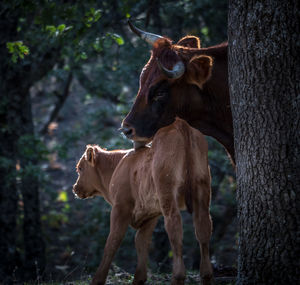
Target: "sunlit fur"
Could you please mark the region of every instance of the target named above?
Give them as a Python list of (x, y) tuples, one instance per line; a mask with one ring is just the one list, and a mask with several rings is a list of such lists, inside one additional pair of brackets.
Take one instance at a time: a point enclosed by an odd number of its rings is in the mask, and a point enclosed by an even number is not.
[(104, 151), (96, 146), (88, 146), (77, 166), (79, 170), (79, 177), (74, 187), (74, 191), (79, 197), (84, 198), (96, 195), (102, 195), (106, 201), (112, 205), (110, 229), (110, 233), (106, 243), (101, 263), (91, 284), (105, 284), (106, 277), (114, 255), (118, 248), (126, 232), (128, 224), (137, 229), (135, 242), (137, 251), (138, 262), (133, 284), (145, 284), (147, 277), (147, 265), (148, 251), (151, 241), (151, 236), (159, 216), (164, 215), (165, 225), (173, 252), (173, 270), (172, 285), (183, 284), (185, 277), (185, 269), (182, 257), (182, 225), (180, 211), (186, 209), (192, 213), (196, 236), (199, 242), (201, 255), (200, 274), (207, 285), (212, 283), (212, 269), (209, 257), (209, 244), (212, 228), (209, 210), (211, 192), (210, 185), (210, 175), (207, 156), (208, 148), (205, 138), (200, 132), (192, 128), (184, 121), (177, 118), (174, 123), (159, 130), (154, 137), (151, 147), (143, 147), (137, 150), (121, 151)]
[[(124, 155), (128, 153), (131, 150), (120, 150), (108, 151), (96, 145), (87, 145), (86, 150), (80, 159), (76, 166), (76, 170), (78, 174), (78, 178), (76, 182), (73, 187), (73, 191), (76, 197), (83, 199), (90, 198), (96, 196), (103, 196), (107, 188), (108, 189), (111, 177), (115, 168)], [(102, 163), (104, 159), (105, 163)]]

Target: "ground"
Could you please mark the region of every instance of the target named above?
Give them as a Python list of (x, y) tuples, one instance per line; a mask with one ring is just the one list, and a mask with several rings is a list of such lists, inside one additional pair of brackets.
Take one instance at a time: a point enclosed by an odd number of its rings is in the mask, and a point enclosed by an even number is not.
[[(113, 264), (110, 269), (106, 284), (109, 285), (118, 285), (131, 284), (133, 280), (133, 275), (125, 271)], [(171, 274), (157, 274), (148, 272), (148, 279), (146, 285), (166, 285), (170, 283), (171, 278)], [(215, 285), (235, 285), (235, 277), (215, 276)], [(197, 272), (187, 272), (187, 276), (185, 282), (186, 285), (198, 285), (200, 281), (199, 276)], [(71, 281), (64, 283), (67, 285), (86, 285), (90, 284), (91, 276), (84, 276), (79, 280), (75, 281)], [(48, 283), (42, 283), (42, 285), (48, 285)], [(52, 281), (51, 285), (56, 285)], [(57, 283), (60, 284), (62, 283)]]

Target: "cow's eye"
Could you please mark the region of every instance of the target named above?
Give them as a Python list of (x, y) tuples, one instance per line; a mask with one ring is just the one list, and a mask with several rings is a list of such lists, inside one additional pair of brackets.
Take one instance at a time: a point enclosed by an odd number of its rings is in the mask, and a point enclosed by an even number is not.
[(156, 93), (153, 98), (154, 101), (158, 101), (164, 98), (167, 94), (167, 92), (165, 91), (161, 91), (157, 93)]
[(159, 101), (164, 98), (167, 97), (168, 93), (168, 82), (164, 81), (162, 81), (151, 87), (148, 96), (148, 101), (151, 102)]
[(82, 171), (82, 167), (78, 167), (78, 171), (81, 172)]

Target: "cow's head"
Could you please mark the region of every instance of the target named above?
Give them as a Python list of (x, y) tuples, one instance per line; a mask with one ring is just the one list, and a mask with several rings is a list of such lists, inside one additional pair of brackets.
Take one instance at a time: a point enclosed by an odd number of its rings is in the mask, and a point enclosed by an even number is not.
[(99, 190), (101, 186), (97, 172), (96, 167), (96, 158), (98, 150), (96, 147), (89, 145), (86, 148), (86, 150), (77, 164), (76, 169), (78, 176), (76, 183), (73, 186), (73, 192), (76, 197), (83, 199), (93, 197), (101, 194)]
[[(123, 121), (121, 129), (127, 137), (135, 141), (146, 142), (150, 141), (153, 136), (159, 128), (168, 125), (174, 121), (176, 115), (184, 118), (187, 113), (191, 111), (193, 101), (189, 97), (201, 90), (203, 85), (210, 77), (212, 66), (212, 58), (204, 55), (197, 55), (200, 45), (200, 41), (197, 37), (191, 36), (184, 37), (176, 44), (172, 44), (171, 40), (167, 38), (145, 32), (135, 27), (129, 22), (131, 29), (143, 39), (153, 46), (150, 59), (143, 69), (140, 76), (140, 87), (134, 103), (129, 113)], [(194, 99), (199, 101), (199, 96)]]

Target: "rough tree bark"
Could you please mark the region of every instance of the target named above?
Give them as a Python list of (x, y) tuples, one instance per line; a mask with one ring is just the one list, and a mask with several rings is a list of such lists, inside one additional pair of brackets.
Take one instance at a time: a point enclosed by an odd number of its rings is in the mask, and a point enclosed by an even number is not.
[(300, 138), (299, 134), (300, 114), (300, 73), (299, 50), (300, 41), (299, 16), (299, 1), (278, 1), (268, 0), (254, 1), (232, 0), (229, 3), (229, 64), (231, 103), (234, 125), (235, 147), (237, 174), (237, 192), (239, 227), (239, 239), (238, 284), (298, 284), (300, 278), (299, 253), (299, 228), (300, 218), (299, 214), (300, 166)]

